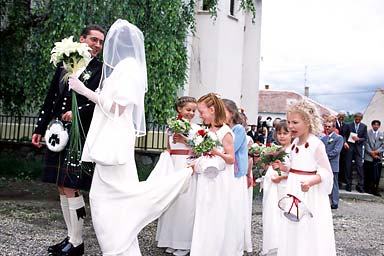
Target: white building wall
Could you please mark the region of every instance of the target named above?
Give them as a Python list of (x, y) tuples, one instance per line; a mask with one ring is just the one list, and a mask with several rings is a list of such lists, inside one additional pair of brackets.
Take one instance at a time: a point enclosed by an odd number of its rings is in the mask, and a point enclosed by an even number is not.
[(256, 10), (256, 16), (253, 24), (251, 15), (247, 15), (245, 19), (244, 48), (243, 55), (244, 55), (242, 81), (241, 101), (241, 105), (246, 111), (249, 124), (257, 124), (258, 109), (259, 89), (260, 70), (261, 50), (261, 46), (260, 42), (261, 36), (262, 3), (262, 2), (262, 0), (255, 0)]
[(252, 18), (250, 14), (244, 15), (243, 11), (239, 11), (239, 1), (236, 1), (235, 12), (234, 16), (230, 16), (230, 0), (219, 0), (217, 17), (215, 21), (207, 11), (198, 11), (196, 19), (196, 33), (192, 40), (189, 79), (189, 84), (185, 87), (189, 90), (189, 95), (198, 98), (206, 93), (213, 92), (219, 93), (222, 97), (232, 99), (241, 107), (246, 109), (248, 117), (253, 121), (256, 121), (257, 115), (257, 105), (259, 81), (260, 41), (261, 11), (261, 0), (256, 0), (257, 10), (257, 16), (255, 25), (251, 22)]

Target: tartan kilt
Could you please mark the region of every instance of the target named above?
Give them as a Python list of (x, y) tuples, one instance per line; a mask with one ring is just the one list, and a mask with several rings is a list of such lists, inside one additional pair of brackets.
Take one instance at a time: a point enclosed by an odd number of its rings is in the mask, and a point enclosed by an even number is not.
[(43, 182), (56, 184), (57, 186), (61, 186), (69, 188), (85, 190), (90, 190), (94, 168), (94, 163), (87, 162), (83, 162), (81, 166), (74, 167), (66, 164), (65, 160), (67, 152), (66, 149), (60, 152), (52, 152), (46, 148), (44, 156), (44, 164), (42, 178)]

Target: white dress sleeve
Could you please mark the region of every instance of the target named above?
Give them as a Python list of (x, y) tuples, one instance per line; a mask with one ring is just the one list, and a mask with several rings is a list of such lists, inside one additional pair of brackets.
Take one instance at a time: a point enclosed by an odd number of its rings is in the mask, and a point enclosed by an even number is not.
[(315, 151), (315, 157), (317, 165), (317, 174), (321, 176), (321, 181), (318, 185), (320, 186), (320, 190), (327, 194), (330, 194), (332, 190), (333, 184), (333, 174), (330, 163), (327, 156), (326, 152), (325, 147), (322, 143), (319, 143)]

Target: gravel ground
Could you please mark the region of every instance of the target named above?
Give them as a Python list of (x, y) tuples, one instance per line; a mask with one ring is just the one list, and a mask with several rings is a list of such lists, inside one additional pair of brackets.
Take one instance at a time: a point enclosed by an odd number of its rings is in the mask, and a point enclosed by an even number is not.
[[(46, 246), (56, 243), (66, 235), (63, 222), (59, 208), (59, 202), (55, 197), (53, 188), (52, 191), (45, 191), (44, 199), (38, 196), (30, 197), (28, 193), (20, 193), (12, 196), (8, 193), (0, 193), (0, 255), (46, 255)], [(369, 196), (357, 200), (349, 197), (340, 201), (339, 209), (333, 211), (334, 225), (336, 240), (337, 254), (343, 256), (384, 255), (384, 198)], [(154, 239), (156, 231), (156, 221), (147, 226), (139, 235), (139, 240), (143, 256), (157, 256), (168, 255), (161, 249), (157, 248)], [(254, 253), (247, 255), (259, 255), (261, 248), (262, 227), (261, 222), (261, 196), (254, 199), (252, 231), (253, 235), (253, 243)], [(101, 255), (92, 226), (90, 215), (86, 218), (84, 231), (86, 255)]]

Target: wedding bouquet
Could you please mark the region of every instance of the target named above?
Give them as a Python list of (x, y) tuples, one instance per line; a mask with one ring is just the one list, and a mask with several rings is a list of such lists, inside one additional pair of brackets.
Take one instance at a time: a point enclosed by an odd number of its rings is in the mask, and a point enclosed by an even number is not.
[(194, 153), (199, 156), (203, 155), (207, 155), (213, 148), (221, 145), (216, 134), (212, 132), (207, 129), (201, 129), (196, 132), (197, 133), (193, 136), (194, 137), (186, 142), (191, 146), (191, 147)]
[(191, 128), (191, 125), (189, 121), (183, 118), (181, 114), (178, 114), (177, 116), (169, 118), (167, 121), (168, 129), (169, 127), (170, 132), (175, 133), (181, 133), (185, 135), (186, 136), (188, 136), (188, 134)]
[(260, 145), (256, 143), (252, 144), (248, 151), (248, 153), (251, 157), (252, 156), (255, 154), (259, 154), (263, 151), (265, 150), (266, 146), (263, 144)]
[(57, 66), (58, 62), (63, 62), (63, 65), (67, 72), (64, 78), (66, 81), (70, 75), (75, 74), (78, 70), (87, 66), (91, 58), (90, 52), (91, 48), (85, 43), (73, 42), (73, 36), (69, 36), (71, 37), (65, 38), (59, 42), (55, 42), (55, 47), (51, 51), (51, 57), (50, 62)]
[[(260, 157), (257, 163), (259, 165), (263, 164), (268, 165), (277, 160), (279, 160), (283, 162), (285, 157), (287, 154), (284, 149), (280, 146), (272, 143), (269, 147), (264, 146), (260, 146), (259, 150), (261, 151), (260, 153)], [(277, 171), (279, 176), (281, 176), (281, 170), (276, 168), (276, 172)]]
[[(91, 48), (85, 43), (73, 42), (73, 36), (69, 36), (71, 37), (65, 38), (61, 42), (56, 42), (54, 47), (51, 51), (51, 57), (50, 62), (57, 66), (58, 62), (63, 62), (63, 66), (67, 72), (63, 78), (66, 83), (69, 76), (76, 73), (81, 69), (87, 66), (91, 58), (90, 52)], [(76, 92), (72, 91), (72, 125), (70, 130), (68, 156), (67, 154), (66, 161), (69, 166), (75, 167), (81, 165), (81, 153), (82, 149), (81, 147), (80, 126), (81, 128), (80, 118), (76, 96)]]

